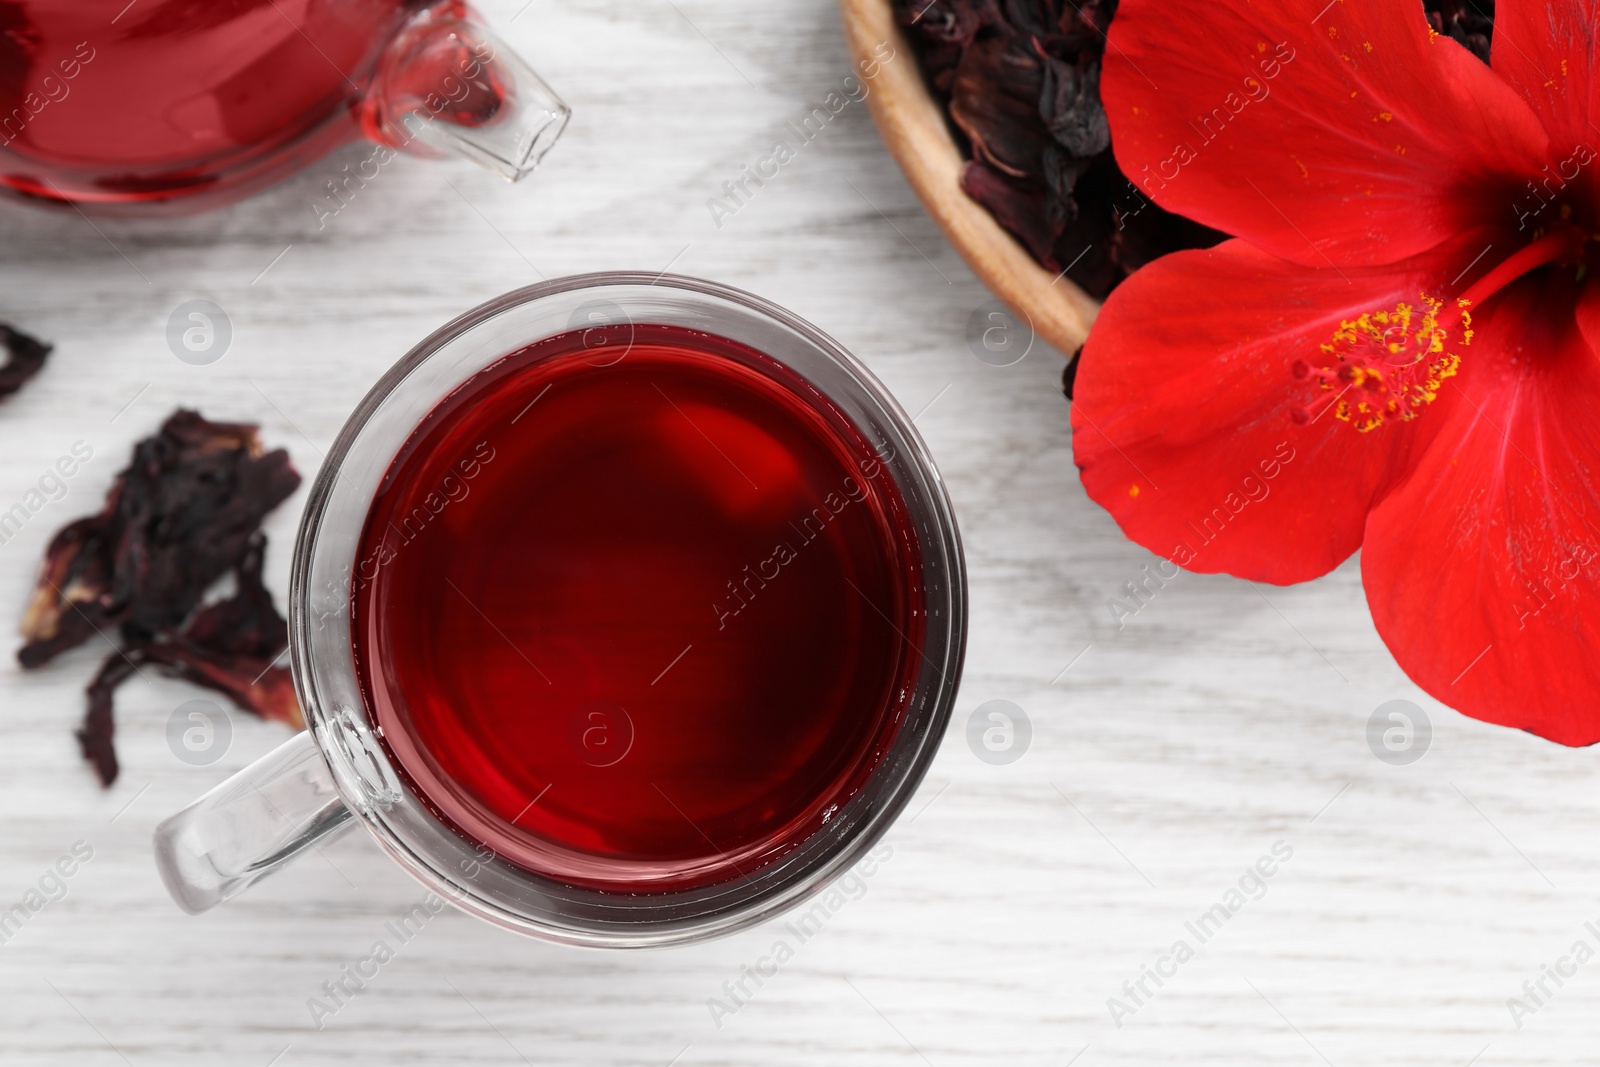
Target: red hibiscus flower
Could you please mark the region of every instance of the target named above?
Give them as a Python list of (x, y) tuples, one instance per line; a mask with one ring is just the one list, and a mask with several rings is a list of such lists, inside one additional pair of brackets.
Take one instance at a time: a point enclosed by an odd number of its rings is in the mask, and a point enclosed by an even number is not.
[(1144, 268), (1110, 296), (1082, 354), (1071, 418), (1084, 487), (1135, 541), (1189, 569), (1286, 584), (1321, 576), (1362, 547), (1363, 581), (1376, 627), (1402, 667), (1425, 691), (1467, 714), (1573, 745), (1600, 741), (1600, 295), (1589, 266), (1600, 266), (1600, 0), (1499, 0), (1490, 67), (1429, 27), (1417, 0), (1123, 0), (1109, 35), (1102, 89), (1119, 164), (1161, 206), (1237, 237), (1209, 250), (1174, 253)]

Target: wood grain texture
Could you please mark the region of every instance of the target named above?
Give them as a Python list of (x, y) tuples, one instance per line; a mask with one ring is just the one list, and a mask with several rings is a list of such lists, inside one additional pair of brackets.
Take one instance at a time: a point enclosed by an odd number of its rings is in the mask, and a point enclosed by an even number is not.
[[(450, 910), (438, 916), (319, 1031), (305, 1002), (362, 957), (422, 892), (362, 834), (345, 837), (205, 917), (185, 917), (166, 898), (150, 860), (150, 832), (160, 819), (284, 739), (282, 728), (235, 715), (232, 748), (208, 768), (181, 764), (164, 740), (169, 715), (199, 692), (164, 680), (130, 683), (118, 703), (122, 781), (102, 793), (70, 736), (99, 647), (29, 675), (0, 662), (0, 910), (19, 899), (79, 839), (95, 850), (66, 892), (0, 946), (0, 1063), (20, 1065), (488, 1065), (1046, 1067), (1152, 1066), (1525, 1067), (1594, 1062), (1600, 961), (1588, 963), (1517, 1029), (1505, 1003), (1600, 922), (1596, 756), (1454, 716), (1409, 685), (1371, 628), (1354, 564), (1292, 590), (1185, 574), (1120, 624), (1107, 605), (1153, 561), (1083, 495), (1073, 467), (1058, 355), (1040, 346), (1012, 368), (985, 365), (966, 348), (967, 317), (990, 297), (922, 209), (859, 104), (850, 105), (719, 228), (706, 203), (852, 71), (835, 7), (823, 1), (495, 0), (487, 12), (575, 107), (571, 129), (530, 182), (510, 187), (461, 163), (396, 160), (320, 230), (310, 205), (357, 147), (246, 204), (187, 222), (103, 221), (0, 205), (0, 316), (58, 343), (46, 372), (0, 408), (0, 511), (12, 505), (76, 439), (95, 457), (0, 553), (0, 600), (15, 621), (50, 531), (96, 506), (131, 444), (180, 403), (219, 418), (252, 419), (310, 475), (351, 409), (382, 370), (427, 332), (476, 303), (537, 278), (595, 269), (673, 269), (742, 286), (796, 310), (860, 355), (914, 414), (948, 481), (968, 548), (973, 612), (970, 650), (955, 722), (911, 815), (890, 834), (894, 856), (733, 1016), (714, 1022), (706, 1003), (785, 936), (781, 923), (693, 949), (627, 954), (571, 951), (516, 938)], [(1279, 840), (1294, 852), (1253, 899), (1119, 1029), (1106, 1005)], [(1370, 713), (1390, 698), (1415, 699), (1433, 718), (1433, 749), (1410, 768), (1375, 760), (1363, 736)], [(175, 360), (163, 336), (171, 309), (201, 295), (225, 307), (235, 329), (228, 355), (206, 368)], [(980, 763), (963, 738), (972, 710), (1001, 697), (1024, 707), (1035, 729), (1030, 751), (1008, 767)], [(269, 521), (268, 584), (282, 594), (303, 489)]]
[(964, 162), (941, 107), (929, 91), (917, 65), (914, 50), (894, 21), (889, 0), (838, 0), (847, 47), (859, 65), (871, 62), (880, 43), (889, 41), (896, 59), (878, 69), (867, 103), (887, 147), (925, 207), (974, 272), (1001, 300), (1029, 317), (1035, 329), (1059, 349), (1069, 354), (1083, 343), (1100, 305), (1069, 280), (1044, 269), (986, 210), (961, 191), (960, 174)]

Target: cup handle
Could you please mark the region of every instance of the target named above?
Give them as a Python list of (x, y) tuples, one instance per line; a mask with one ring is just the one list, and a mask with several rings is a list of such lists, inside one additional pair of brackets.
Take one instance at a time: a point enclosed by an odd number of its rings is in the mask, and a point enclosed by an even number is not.
[(351, 828), (354, 824), (353, 812), (343, 803), (328, 766), (309, 731), (303, 731), (159, 824), (153, 836), (157, 865), (169, 893), (180, 907), (192, 914), (203, 913), (280, 868), (302, 852)]
[(420, 11), (393, 37), (381, 56), (362, 107), (363, 128), (370, 139), (417, 156), (460, 155), (513, 182), (531, 172), (565, 127), (572, 112), (541, 77), (461, 0), (442, 0)]

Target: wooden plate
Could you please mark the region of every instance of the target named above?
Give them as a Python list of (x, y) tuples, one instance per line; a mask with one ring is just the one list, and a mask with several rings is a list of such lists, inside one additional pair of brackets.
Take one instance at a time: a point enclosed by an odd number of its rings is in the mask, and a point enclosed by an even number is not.
[(894, 22), (889, 0), (839, 0), (847, 46), (856, 64), (873, 58), (873, 49), (887, 40), (895, 51), (893, 60), (879, 65), (877, 76), (871, 80), (867, 103), (882, 138), (925, 207), (976, 274), (999, 298), (1029, 319), (1038, 335), (1069, 356), (1083, 341), (1100, 305), (1064, 277), (1059, 279), (1036, 263), (1023, 247), (959, 187), (959, 176), (964, 160), (946, 122), (944, 112), (925, 84), (914, 50)]

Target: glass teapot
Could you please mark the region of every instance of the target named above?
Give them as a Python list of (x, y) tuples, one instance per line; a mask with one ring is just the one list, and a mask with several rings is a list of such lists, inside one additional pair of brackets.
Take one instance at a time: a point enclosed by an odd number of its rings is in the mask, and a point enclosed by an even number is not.
[(241, 197), (281, 179), (339, 145), (364, 137), (390, 149), (421, 155), (461, 154), (513, 181), (529, 173), (562, 130), (571, 112), (532, 69), (490, 32), (461, 0), (0, 0), (0, 191), (32, 200), (73, 204), (86, 211), (120, 214), (203, 210)]

